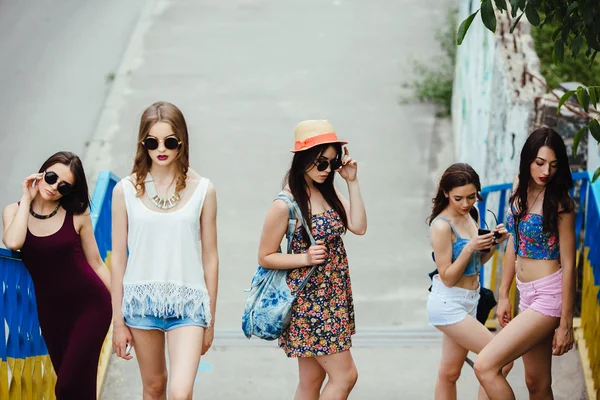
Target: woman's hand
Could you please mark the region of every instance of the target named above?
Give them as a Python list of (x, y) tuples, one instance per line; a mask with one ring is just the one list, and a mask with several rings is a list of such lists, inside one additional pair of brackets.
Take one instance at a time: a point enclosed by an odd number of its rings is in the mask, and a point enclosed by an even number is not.
[(129, 328), (123, 323), (113, 325), (113, 349), (117, 356), (125, 360), (129, 360), (133, 358), (127, 350), (127, 344), (133, 347), (133, 340), (131, 332)]
[(212, 345), (213, 340), (214, 336), (214, 325), (210, 325), (212, 326), (204, 330), (203, 343), (202, 351), (201, 355), (205, 355)]
[(552, 354), (556, 356), (562, 355), (566, 353), (572, 349), (574, 341), (574, 334), (573, 327), (572, 323), (568, 323), (561, 320), (559, 327), (555, 331), (552, 348), (553, 348)]
[(469, 241), (468, 245), (472, 251), (478, 251), (490, 249), (493, 244), (493, 233), (487, 233), (489, 234), (479, 235)]
[[(31, 202), (35, 197), (39, 191), (38, 187), (37, 182), (42, 179), (44, 173), (36, 173), (38, 174), (33, 174), (27, 177), (24, 181), (22, 185), (22, 201)], [(33, 185), (35, 181), (35, 186)]]
[(503, 242), (508, 239), (509, 235), (509, 231), (505, 228), (504, 224), (499, 224), (494, 228), (493, 233), (496, 233), (500, 235), (498, 238), (495, 238), (495, 244), (499, 244)]
[(503, 328), (510, 322), (512, 318), (512, 314), (511, 310), (512, 308), (510, 302), (507, 298), (503, 298), (501, 297), (498, 302), (496, 313), (499, 324)]
[(357, 176), (357, 161), (353, 160), (349, 155), (348, 147), (344, 147), (344, 154), (342, 158), (342, 167), (339, 169), (337, 171), (343, 179), (349, 182), (355, 181)]
[(307, 259), (306, 264), (312, 266), (322, 264), (326, 260), (327, 254), (327, 249), (324, 245), (324, 240), (318, 240), (315, 245), (310, 246), (308, 250), (305, 254)]

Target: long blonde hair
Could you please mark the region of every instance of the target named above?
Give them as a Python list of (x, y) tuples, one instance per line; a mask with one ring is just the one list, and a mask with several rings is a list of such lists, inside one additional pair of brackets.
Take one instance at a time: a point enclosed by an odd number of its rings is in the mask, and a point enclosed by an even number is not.
[(177, 180), (175, 192), (180, 193), (186, 186), (186, 179), (189, 166), (189, 148), (187, 124), (183, 115), (179, 108), (172, 104), (167, 102), (156, 102), (146, 109), (141, 117), (137, 145), (137, 150), (132, 170), (132, 174), (136, 174), (136, 180), (135, 184), (138, 198), (145, 193), (145, 186), (144, 181), (150, 169), (152, 162), (147, 149), (143, 146), (142, 141), (147, 137), (152, 126), (158, 122), (164, 122), (170, 125), (175, 135), (181, 142), (176, 159), (175, 158)]

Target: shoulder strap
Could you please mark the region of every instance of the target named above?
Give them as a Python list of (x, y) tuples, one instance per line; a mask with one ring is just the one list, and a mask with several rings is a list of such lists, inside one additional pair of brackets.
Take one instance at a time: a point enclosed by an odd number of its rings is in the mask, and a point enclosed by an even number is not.
[[(308, 235), (311, 245), (315, 245), (316, 243), (306, 222), (302, 215), (298, 205), (290, 195), (282, 191), (276, 198), (285, 201), (288, 207), (289, 215), (288, 221), (287, 244), (288, 249), (286, 253), (290, 254), (292, 253), (291, 248), (294, 231), (296, 226), (297, 216)], [(317, 267), (318, 266), (313, 266), (307, 275), (298, 287), (297, 292), (300, 292), (305, 286)]]
[(462, 239), (461, 237), (450, 222), (447, 218), (441, 217), (437, 217), (430, 223), (432, 224), (437, 220), (442, 220), (448, 223), (448, 224), (455, 235), (458, 239)]

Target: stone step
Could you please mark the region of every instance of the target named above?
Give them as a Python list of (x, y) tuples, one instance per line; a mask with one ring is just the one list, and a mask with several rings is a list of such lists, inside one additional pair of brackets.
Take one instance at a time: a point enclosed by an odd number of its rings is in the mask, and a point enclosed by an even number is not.
[[(377, 328), (360, 329), (353, 337), (353, 347), (363, 348), (380, 347), (440, 347), (442, 335), (441, 332), (431, 329), (411, 329)], [(241, 347), (277, 347), (277, 341), (266, 341), (254, 337), (249, 340), (245, 337), (241, 331), (217, 330), (213, 344), (213, 348)]]

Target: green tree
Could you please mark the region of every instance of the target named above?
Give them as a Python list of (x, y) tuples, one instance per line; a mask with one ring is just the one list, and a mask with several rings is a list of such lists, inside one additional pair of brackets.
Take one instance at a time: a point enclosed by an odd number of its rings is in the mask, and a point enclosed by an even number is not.
[[(600, 51), (600, 0), (481, 0), (480, 8), (465, 19), (459, 27), (457, 34), (457, 45), (461, 44), (469, 28), (476, 16), (480, 14), (482, 21), (486, 28), (495, 33), (496, 28), (496, 9), (501, 13), (507, 12), (512, 23), (511, 34), (523, 16), (534, 26), (540, 28), (552, 22), (555, 27), (551, 37), (553, 42), (552, 51), (552, 58), (555, 64), (561, 64), (565, 62), (565, 52), (570, 52), (570, 56), (574, 58), (584, 55), (589, 61), (590, 68), (595, 63), (596, 57)], [(575, 95), (581, 108), (589, 119), (589, 123), (576, 133), (573, 143), (573, 156), (577, 157), (577, 149), (582, 138), (589, 131), (592, 137), (600, 144), (600, 124), (598, 120), (598, 104), (600, 100), (600, 86), (579, 87), (575, 90), (569, 91), (560, 98), (557, 113), (568, 99)], [(600, 167), (594, 173), (593, 180), (597, 179), (600, 174)]]

